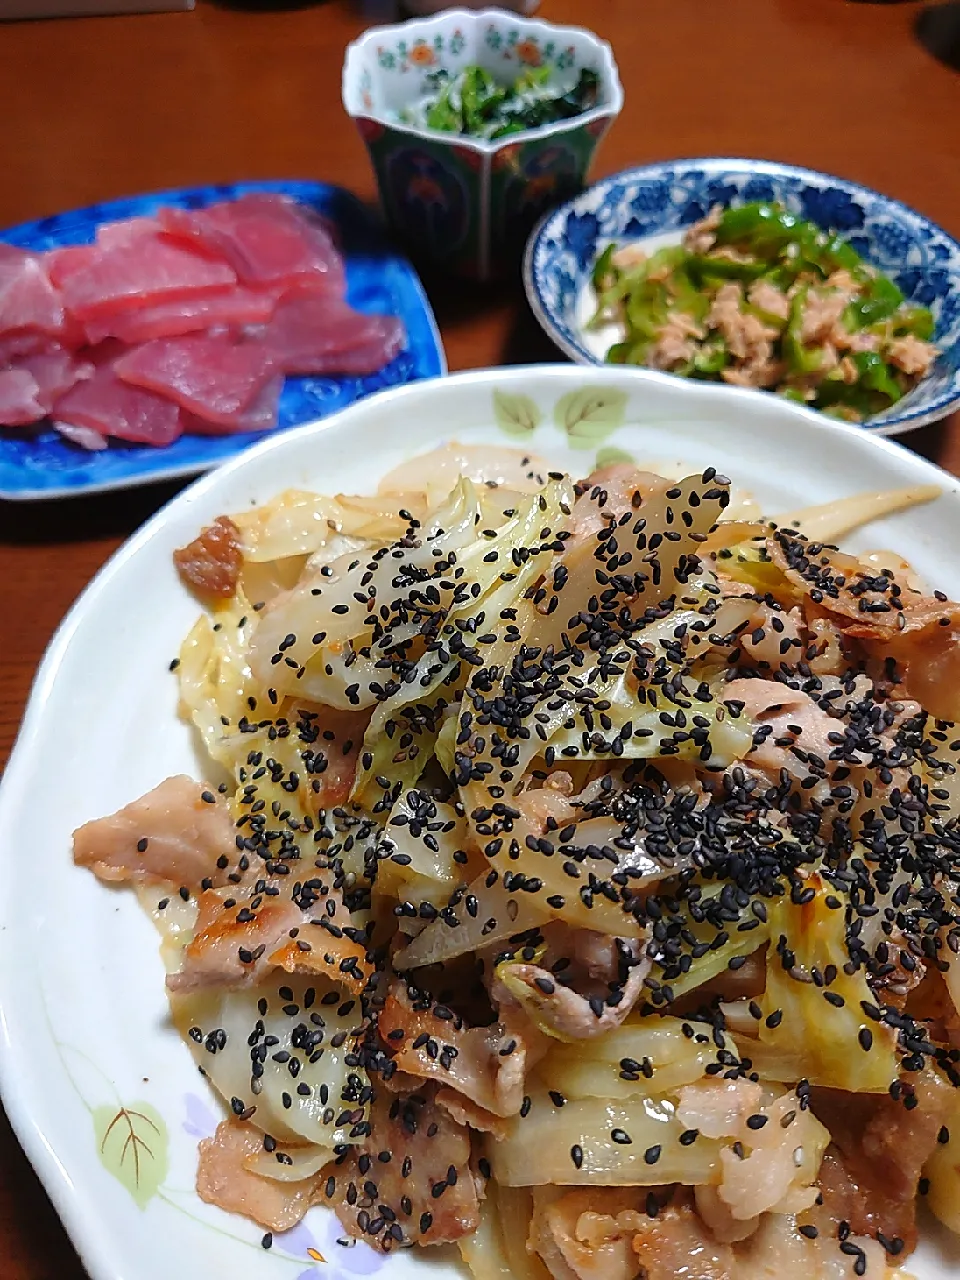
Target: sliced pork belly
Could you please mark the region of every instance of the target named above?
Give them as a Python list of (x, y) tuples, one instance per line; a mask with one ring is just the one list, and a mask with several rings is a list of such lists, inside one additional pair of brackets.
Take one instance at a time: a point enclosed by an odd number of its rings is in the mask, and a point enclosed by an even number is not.
[(236, 283), (236, 274), (225, 261), (211, 258), (164, 234), (150, 231), (105, 247), (101, 246), (86, 264), (68, 272), (62, 279), (61, 287), (64, 303), (71, 314), (85, 322), (121, 311), (141, 308), (162, 301), (173, 301), (217, 292)]
[(271, 1232), (287, 1232), (299, 1222), (313, 1203), (321, 1179), (318, 1173), (299, 1181), (285, 1181), (260, 1176), (248, 1167), (264, 1150), (264, 1134), (252, 1125), (231, 1120), (220, 1123), (214, 1136), (200, 1143), (196, 1190), (203, 1201), (248, 1218)]
[(60, 296), (51, 281), (40, 256), (4, 243), (0, 243), (0, 333), (22, 331), (40, 333), (57, 337), (63, 332), (65, 321), (64, 307)]
[(291, 929), (296, 930), (304, 924), (304, 913), (289, 897), (263, 897), (255, 910), (247, 899), (237, 901), (232, 893), (229, 907), (218, 894), (211, 890), (201, 895), (194, 939), (185, 947), (180, 970), (167, 977), (167, 989), (181, 994), (212, 986), (240, 987), (257, 983), (267, 971), (282, 961), (273, 959), (273, 955), (288, 939)]
[(74, 832), (74, 861), (89, 868), (102, 880), (110, 882), (167, 882), (192, 889), (224, 883), (237, 860), (235, 823), (225, 802), (206, 786), (182, 775), (172, 776), (142, 797), (109, 816), (86, 823)]
[(180, 436), (183, 426), (180, 408), (172, 400), (121, 381), (116, 374), (110, 361), (100, 364), (89, 379), (79, 382), (56, 401), (51, 412), (56, 420), (69, 426), (91, 430), (102, 436), (111, 436), (127, 441), (161, 446), (170, 444)]
[(334, 294), (342, 294), (344, 287), (343, 264), (328, 232), (320, 223), (308, 218), (295, 204), (280, 195), (250, 195), (197, 210), (162, 209), (158, 216), (165, 229), (224, 256), (243, 283), (256, 286), (297, 283), (305, 278), (324, 285)]
[(46, 410), (40, 401), (40, 388), (37, 381), (27, 369), (0, 370), (0, 424), (7, 426), (25, 426), (41, 420), (45, 415)]
[(405, 337), (402, 322), (396, 316), (370, 315), (355, 311), (345, 303), (312, 291), (290, 293), (279, 302), (272, 320), (264, 327), (259, 339), (272, 354), (280, 367), (289, 374), (369, 373), (381, 368), (393, 358), (402, 347)]
[(130, 351), (115, 361), (116, 374), (129, 385), (153, 391), (174, 401), (184, 409), (208, 422), (234, 428), (261, 391), (280, 372), (274, 354), (260, 343), (241, 341), (228, 334), (193, 334), (175, 338), (154, 340)]
[(175, 337), (220, 326), (234, 328), (265, 323), (272, 315), (276, 304), (273, 292), (237, 286), (196, 297), (188, 297), (173, 301), (159, 301), (148, 307), (96, 317), (85, 325), (88, 341), (95, 343), (110, 337), (115, 337), (132, 346), (159, 338)]

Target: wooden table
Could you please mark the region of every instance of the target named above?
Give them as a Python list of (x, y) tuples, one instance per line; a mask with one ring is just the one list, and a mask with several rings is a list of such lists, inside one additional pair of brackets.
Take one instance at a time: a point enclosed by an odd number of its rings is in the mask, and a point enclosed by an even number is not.
[[(340, 70), (344, 45), (359, 33), (362, 23), (345, 0), (286, 10), (253, 0), (240, 8), (204, 0), (190, 13), (0, 25), (0, 118), (4, 122), (0, 184), (0, 226), (116, 196), (170, 186), (263, 177), (321, 177), (372, 198), (375, 188), (362, 144), (340, 107)], [(543, 0), (543, 17), (590, 25), (614, 44), (626, 90), (626, 108), (599, 155), (598, 174), (654, 159), (705, 154), (757, 156), (803, 164), (848, 176), (905, 200), (960, 237), (960, 77), (926, 55), (911, 35), (919, 5), (877, 6), (827, 0)], [(0, 765), (10, 750), (37, 662), (66, 609), (110, 553), (179, 487), (166, 484), (114, 496), (28, 506), (0, 505)], [(454, 284), (432, 293), (451, 369), (559, 358), (534, 325), (517, 282), (489, 290)], [(17, 1143), (0, 1115), (0, 1272), (6, 1280), (79, 1280), (85, 1273)], [(960, 417), (906, 437), (909, 445), (960, 474)]]

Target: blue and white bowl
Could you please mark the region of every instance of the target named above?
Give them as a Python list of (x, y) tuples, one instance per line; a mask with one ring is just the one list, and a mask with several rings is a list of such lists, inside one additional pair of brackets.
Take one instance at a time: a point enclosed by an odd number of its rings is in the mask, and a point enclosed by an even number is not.
[(554, 343), (577, 364), (601, 364), (614, 336), (585, 329), (594, 307), (590, 276), (594, 261), (610, 241), (647, 243), (651, 249), (680, 240), (683, 230), (704, 216), (714, 204), (728, 205), (760, 200), (780, 201), (792, 211), (842, 235), (868, 261), (892, 278), (910, 301), (930, 307), (935, 319), (934, 339), (941, 351), (931, 370), (902, 401), (861, 424), (876, 434), (896, 435), (937, 420), (960, 406), (960, 244), (939, 227), (907, 206), (860, 185), (819, 172), (772, 162), (725, 158), (666, 161), (626, 171), (598, 183), (546, 216), (528, 241), (524, 262), (524, 283), (532, 310)]

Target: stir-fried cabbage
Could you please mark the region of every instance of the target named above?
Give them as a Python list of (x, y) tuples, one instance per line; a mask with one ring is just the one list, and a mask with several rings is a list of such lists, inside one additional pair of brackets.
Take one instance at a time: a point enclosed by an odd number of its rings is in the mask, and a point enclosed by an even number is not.
[[(478, 1280), (634, 1280), (637, 1274), (771, 1275), (771, 1257), (820, 1277), (874, 1274), (884, 1239), (893, 1258), (913, 1246), (913, 1198), (922, 1165), (935, 1213), (958, 1230), (954, 1110), (942, 1101), (960, 1045), (960, 729), (960, 607), (927, 590), (902, 558), (882, 552), (856, 559), (823, 540), (936, 496), (924, 485), (769, 517), (714, 471), (660, 475), (611, 458), (579, 482), (522, 451), (452, 444), (394, 469), (371, 497), (290, 490), (179, 553), (195, 586), (226, 536), (233, 549), (179, 655), (180, 706), (217, 770), (158, 794), (214, 817), (209, 851), (177, 845), (191, 825), (155, 802), (84, 828), (85, 861), (112, 881), (130, 879), (160, 930), (174, 1022), (232, 1119), (204, 1155), (203, 1195), (234, 1210), (268, 1186), (271, 1222), (294, 1223), (317, 1198), (336, 1207), (346, 1232), (382, 1250), (453, 1241)], [(163, 830), (133, 830), (146, 812)], [(851, 1137), (841, 1099), (860, 1127)]]

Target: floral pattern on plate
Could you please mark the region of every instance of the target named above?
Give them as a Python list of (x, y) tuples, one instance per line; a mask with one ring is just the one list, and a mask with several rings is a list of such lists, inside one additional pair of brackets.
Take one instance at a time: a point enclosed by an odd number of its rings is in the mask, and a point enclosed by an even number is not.
[(713, 205), (776, 200), (803, 217), (840, 232), (865, 259), (893, 278), (909, 300), (932, 308), (936, 324), (934, 339), (942, 352), (929, 375), (899, 403), (862, 424), (865, 430), (893, 435), (938, 420), (960, 404), (960, 245), (940, 228), (910, 208), (869, 189), (830, 175), (770, 162), (722, 158), (669, 162), (626, 171), (599, 183), (544, 218), (527, 245), (523, 280), (533, 311), (548, 334), (573, 361), (586, 364), (603, 363), (584, 341), (582, 302), (594, 261), (608, 243), (676, 235), (705, 215)]

